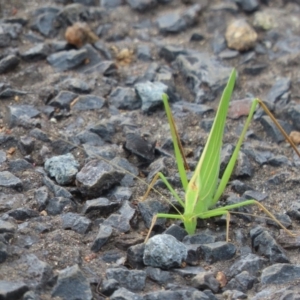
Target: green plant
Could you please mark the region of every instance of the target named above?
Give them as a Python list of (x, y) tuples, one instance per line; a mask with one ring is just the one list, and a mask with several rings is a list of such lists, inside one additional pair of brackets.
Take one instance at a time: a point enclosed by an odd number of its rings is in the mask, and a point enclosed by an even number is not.
[[(255, 200), (249, 200), (235, 204), (214, 208), (225, 188), (229, 180), (235, 165), (241, 145), (258, 103), (266, 110), (266, 106), (259, 99), (255, 99), (252, 104), (248, 117), (231, 158), (220, 181), (219, 182), (220, 157), (222, 146), (222, 139), (224, 132), (226, 118), (230, 100), (234, 86), (236, 77), (236, 72), (234, 69), (223, 92), (219, 106), (205, 147), (192, 177), (188, 183), (185, 167), (185, 161), (182, 149), (173, 118), (168, 102), (168, 98), (165, 93), (162, 97), (171, 132), (178, 169), (180, 175), (182, 186), (185, 192), (185, 201), (180, 198), (162, 173), (158, 173), (154, 178), (142, 200), (146, 198), (158, 177), (161, 179), (185, 211), (182, 213), (177, 209), (178, 214), (173, 214), (159, 213), (153, 217), (152, 223), (146, 240), (148, 239), (157, 218), (180, 219), (184, 224), (186, 231), (190, 234), (194, 234), (197, 224), (197, 218), (204, 219), (227, 214), (227, 241), (229, 232), (229, 210), (238, 208), (244, 206), (255, 204), (260, 208), (281, 227), (289, 234), (294, 235), (282, 225), (262, 204)], [(280, 126), (275, 118), (271, 116), (277, 126)], [(288, 140), (288, 137), (281, 128), (280, 129)], [(269, 115), (272, 113), (266, 111)]]

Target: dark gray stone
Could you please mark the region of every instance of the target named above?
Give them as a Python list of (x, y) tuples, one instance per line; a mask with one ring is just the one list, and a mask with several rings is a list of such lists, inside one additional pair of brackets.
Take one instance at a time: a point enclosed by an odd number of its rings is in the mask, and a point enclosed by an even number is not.
[(269, 151), (260, 151), (252, 149), (247, 147), (244, 151), (246, 154), (251, 156), (258, 164), (262, 165), (268, 162), (268, 161), (273, 155), (273, 153)]
[(181, 263), (187, 258), (187, 249), (185, 245), (180, 242), (174, 237), (170, 235), (162, 234), (164, 235), (157, 235), (153, 237), (148, 240), (145, 246), (144, 257), (143, 255), (144, 264), (148, 266), (157, 267), (165, 269), (168, 269), (176, 267), (180, 267)]
[[(141, 202), (138, 203), (138, 207), (144, 221), (147, 228), (150, 228), (153, 217), (158, 213), (168, 213), (170, 206), (168, 203), (160, 201), (161, 200), (151, 199), (146, 199), (145, 201)], [(161, 218), (158, 218), (156, 224), (161, 226), (165, 223), (165, 219)]]
[(123, 4), (123, 0), (99, 0), (101, 1), (100, 4), (102, 6), (106, 8), (115, 8), (122, 5)]
[(58, 277), (57, 282), (53, 288), (52, 293), (52, 297), (60, 297), (65, 300), (76, 300), (81, 299), (92, 300), (93, 296), (90, 287), (89, 283), (82, 271), (80, 269), (78, 265), (73, 265), (75, 266), (68, 267), (60, 271)]
[(221, 155), (220, 172), (220, 177), (222, 177), (225, 170), (229, 162), (234, 150), (234, 146), (230, 144), (225, 144), (223, 148), (222, 146)]
[(114, 202), (110, 201), (106, 198), (96, 198), (98, 199), (88, 200), (86, 201), (84, 207), (83, 205), (82, 213), (87, 215), (90, 218), (94, 216), (105, 216), (112, 213), (114, 211), (118, 208), (119, 208), (120, 204), (119, 202)]
[(270, 266), (264, 269), (263, 270), (261, 276), (261, 282), (264, 284), (283, 284), (299, 279), (300, 275), (300, 266), (298, 265), (283, 263), (279, 263)]
[(23, 96), (29, 93), (25, 91), (24, 91), (11, 88), (5, 88), (4, 90), (0, 92), (0, 99), (13, 98), (11, 97), (19, 96)]
[(24, 257), (24, 261), (23, 259), (21, 259), (20, 263), (24, 263), (24, 262), (28, 265), (28, 269), (26, 270), (26, 274), (29, 278), (28, 280), (31, 282), (32, 286), (33, 286), (40, 289), (44, 289), (48, 286), (47, 285), (51, 284), (51, 281), (54, 275), (52, 269), (50, 265), (43, 261), (39, 260), (37, 256), (33, 254), (29, 254)]
[(286, 172), (281, 172), (279, 173), (274, 175), (270, 177), (266, 180), (265, 184), (268, 188), (269, 185), (279, 185), (285, 182), (290, 177), (290, 173)]
[(138, 45), (136, 52), (137, 52), (136, 54), (138, 59), (144, 61), (152, 61), (151, 48), (149, 46), (145, 45)]
[(48, 44), (44, 43), (40, 43), (29, 49), (21, 53), (21, 57), (26, 61), (34, 61), (43, 60), (50, 54), (51, 50)]
[[(106, 44), (107, 43), (104, 43), (100, 40), (96, 42), (92, 45), (99, 51), (100, 51), (101, 55), (103, 56), (105, 60), (110, 60), (110, 61), (112, 60), (112, 56), (110, 51)], [(97, 31), (97, 35), (100, 36), (101, 34), (100, 32), (99, 35)], [(108, 1), (110, 0), (106, 0)]]
[(96, 252), (100, 251), (101, 247), (107, 243), (113, 232), (112, 226), (103, 224), (101, 225), (100, 226), (99, 231), (96, 238), (93, 243), (91, 247), (91, 251)]
[(263, 256), (270, 260), (270, 262), (275, 263), (288, 263), (290, 262), (285, 253), (284, 254), (284, 249), (279, 245), (277, 244), (275, 239), (266, 231), (261, 232), (261, 233), (256, 236), (253, 236), (252, 231), (251, 229), (250, 233), (252, 240), (253, 247), (258, 254)]
[(9, 255), (8, 249), (7, 245), (0, 241), (0, 264), (4, 262), (5, 262), (5, 261)]
[(90, 44), (86, 44), (80, 49), (86, 50), (88, 59), (85, 63), (86, 64), (82, 64), (77, 67), (76, 68), (77, 71), (83, 73), (92, 73), (99, 64), (103, 63), (103, 60), (101, 56), (97, 50), (91, 45)]
[[(261, 123), (264, 128), (265, 132), (266, 130), (267, 135), (271, 137), (273, 141), (278, 143), (284, 141), (285, 139), (284, 137), (274, 123), (269, 116), (263, 116), (260, 120)], [(288, 135), (289, 135), (292, 130), (292, 129), (291, 125), (287, 122), (277, 119), (277, 120), (283, 128)]]
[[(111, 60), (106, 60), (101, 62), (100, 62), (94, 66), (89, 66), (91, 67), (87, 68), (85, 66), (84, 73), (88, 74), (92, 73), (101, 74), (104, 76), (113, 76), (117, 74), (118, 68), (115, 62)], [(81, 67), (80, 70), (84, 68), (82, 67)]]
[(119, 212), (124, 218), (129, 220), (130, 223), (136, 214), (136, 211), (133, 205), (127, 200), (122, 200), (121, 198), (121, 202), (123, 203), (120, 209), (119, 208)]
[(213, 273), (209, 272), (204, 272), (200, 273), (193, 278), (191, 282), (192, 286), (200, 290), (209, 289), (213, 291), (215, 293), (217, 293), (219, 290), (220, 283), (219, 282), (215, 277)]
[(120, 288), (114, 292), (110, 298), (110, 300), (143, 300), (144, 298), (144, 297), (137, 294), (133, 293), (128, 290), (124, 288)]
[(76, 50), (62, 51), (49, 55), (47, 58), (48, 63), (58, 70), (60, 71), (64, 71), (72, 69), (77, 67), (84, 63), (84, 62), (88, 57), (88, 53), (86, 49), (79, 49), (81, 50)]
[(234, 256), (236, 252), (236, 248), (233, 243), (223, 242), (217, 242), (213, 243), (200, 245), (201, 251), (202, 251), (202, 255), (204, 260), (209, 263), (213, 263), (219, 261), (228, 260), (234, 257)]
[(188, 265), (195, 266), (199, 265), (200, 261), (202, 258), (201, 254), (202, 254), (201, 248), (199, 244), (190, 244), (186, 245), (186, 246), (188, 254), (187, 255), (186, 262)]
[(288, 215), (292, 218), (298, 220), (300, 220), (300, 202), (299, 200), (297, 201), (293, 201), (290, 206), (288, 211), (287, 212)]
[[(275, 218), (279, 221), (287, 228), (288, 228), (292, 225), (292, 221), (288, 215), (286, 214), (274, 214)], [(275, 227), (279, 229), (283, 229), (272, 219), (268, 219), (267, 218), (266, 223)]]
[(108, 189), (112, 186), (120, 182), (120, 180), (124, 177), (125, 173), (115, 169), (109, 164), (104, 161), (98, 160), (92, 160), (86, 164), (76, 176), (76, 184), (82, 194), (85, 195), (95, 197), (100, 196), (103, 192), (103, 191)]
[(235, 1), (242, 9), (244, 11), (248, 13), (254, 12), (255, 10), (259, 9), (259, 2), (256, 0), (235, 0)]
[[(176, 65), (186, 80), (189, 89), (196, 96), (195, 103), (202, 103), (206, 101), (213, 101), (223, 90), (227, 83), (228, 78), (232, 69), (222, 66), (219, 60), (212, 56), (208, 53), (193, 53), (191, 52), (187, 55), (179, 55), (176, 59)], [(201, 88), (198, 88), (205, 85), (205, 89)]]
[(262, 193), (258, 191), (252, 190), (248, 190), (250, 191), (246, 191), (242, 196), (242, 198), (248, 199), (246, 200), (252, 199), (256, 200), (260, 202), (264, 200), (268, 197), (268, 194), (266, 193)]
[(240, 151), (238, 155), (238, 157), (236, 165), (234, 170), (234, 174), (239, 177), (252, 177), (253, 175), (253, 168), (249, 159), (247, 155), (244, 153)]
[(154, 8), (157, 4), (156, 0), (126, 0), (128, 4), (129, 4), (131, 8), (140, 12), (144, 12), (149, 10), (150, 9)]
[(163, 285), (169, 282), (170, 283), (174, 280), (172, 275), (169, 271), (165, 271), (158, 268), (148, 267), (146, 269), (147, 277), (161, 285)]
[(119, 167), (128, 172), (123, 178), (121, 182), (121, 185), (126, 187), (131, 185), (132, 180), (135, 178), (133, 175), (137, 176), (139, 173), (138, 169), (124, 158), (118, 157), (117, 157), (113, 159), (113, 161), (114, 165)]
[(275, 167), (291, 165), (291, 163), (287, 157), (283, 155), (276, 155), (278, 156), (274, 156), (269, 159), (267, 163), (270, 165)]
[(145, 271), (135, 270), (127, 270), (129, 269), (118, 267), (120, 268), (108, 268), (106, 272), (106, 275), (107, 279), (113, 279), (117, 280), (120, 284), (120, 286), (125, 288), (131, 291), (141, 291), (144, 289), (145, 285), (146, 277), (146, 273)]
[(173, 12), (169, 13), (163, 15), (157, 19), (158, 26), (161, 33), (178, 33), (186, 29), (190, 26), (194, 25), (197, 21), (198, 14), (200, 13), (201, 9), (201, 5), (199, 4), (195, 4), (187, 9), (187, 10), (181, 13), (177, 12)]
[(234, 180), (230, 183), (232, 188), (232, 189), (239, 194), (242, 194), (247, 191), (253, 190), (254, 189), (250, 187), (250, 186), (239, 180)]
[[(108, 193), (109, 198), (113, 201), (121, 202), (126, 201), (124, 204), (128, 204), (128, 200), (130, 200), (132, 196), (132, 192), (130, 188), (121, 186), (117, 186)], [(132, 207), (131, 210), (128, 206), (128, 209), (130, 209), (130, 214), (132, 211)]]
[(111, 296), (115, 291), (119, 289), (120, 286), (117, 280), (113, 279), (109, 279), (107, 280), (103, 280), (102, 284), (101, 285), (101, 290), (102, 294), (106, 295), (107, 296)]
[(7, 157), (6, 158), (6, 153), (4, 151), (0, 150), (0, 164), (1, 164), (6, 161)]
[(52, 37), (56, 35), (57, 33), (57, 24), (55, 24), (57, 15), (59, 12), (59, 8), (51, 7), (43, 7), (43, 10), (36, 10), (35, 13), (35, 17), (33, 20), (31, 27), (34, 30), (36, 30), (44, 36), (47, 37)]
[(71, 199), (73, 197), (71, 193), (66, 189), (55, 184), (49, 177), (45, 176), (44, 175), (43, 182), (47, 187), (48, 187), (50, 191), (54, 193), (55, 197), (60, 197), (67, 198)]
[(128, 133), (126, 136), (126, 142), (124, 146), (126, 150), (130, 151), (131, 153), (136, 155), (149, 162), (153, 161), (155, 157), (154, 155), (155, 147), (156, 142), (151, 142), (146, 140), (139, 135), (134, 133)]
[(17, 229), (17, 225), (9, 221), (7, 221), (0, 219), (0, 234), (5, 233), (14, 233)]
[(89, 127), (89, 130), (94, 133), (95, 133), (103, 139), (104, 141), (111, 142), (112, 136), (114, 135), (115, 131), (115, 125), (109, 120), (103, 120)]
[(197, 266), (186, 266), (184, 269), (182, 268), (171, 270), (173, 271), (180, 275), (180, 276), (185, 277), (191, 278), (195, 276), (201, 272), (205, 272), (205, 269), (201, 267)]
[(166, 229), (163, 233), (164, 234), (168, 234), (173, 236), (179, 241), (185, 243), (183, 240), (188, 236), (188, 234), (185, 229), (175, 224), (172, 224), (171, 226)]
[(22, 221), (23, 221), (30, 218), (38, 217), (39, 215), (39, 213), (37, 211), (24, 207), (20, 208), (19, 208), (11, 210), (7, 212), (9, 216), (10, 216), (17, 220)]
[(188, 55), (188, 53), (189, 53), (187, 49), (180, 46), (170, 45), (163, 45), (160, 50), (159, 53), (160, 57), (163, 58), (169, 62), (171, 62), (175, 60), (179, 55)]
[(264, 70), (269, 66), (266, 64), (255, 64), (253, 65), (245, 66), (244, 71), (243, 69), (243, 73), (248, 75), (255, 76), (260, 74)]
[(70, 105), (74, 99), (78, 97), (78, 95), (72, 92), (68, 91), (60, 91), (56, 97), (52, 99), (49, 103), (49, 105), (64, 109), (70, 109)]
[(149, 82), (137, 83), (134, 87), (136, 92), (139, 98), (141, 99), (142, 103), (142, 112), (147, 113), (156, 108), (160, 106), (162, 106), (162, 95), (163, 93), (167, 93), (168, 89), (168, 86), (160, 82), (151, 82), (147, 81)]
[(226, 299), (226, 298), (233, 299), (246, 299), (249, 297), (246, 294), (240, 291), (236, 290), (228, 290), (224, 292), (223, 291), (222, 297)]
[(19, 65), (20, 61), (20, 60), (17, 56), (12, 54), (13, 55), (8, 55), (0, 60), (0, 74), (3, 74), (10, 71), (14, 69)]
[(75, 93), (90, 93), (92, 89), (91, 88), (89, 84), (85, 81), (82, 80), (78, 78), (69, 78), (65, 80), (64, 80), (61, 85), (62, 89), (66, 89), (74, 92)]
[(172, 12), (163, 15), (158, 18), (157, 21), (158, 27), (161, 33), (178, 33), (186, 29), (187, 27), (186, 23), (182, 16), (179, 12)]
[(19, 150), (21, 151), (23, 155), (26, 155), (31, 153), (34, 149), (35, 141), (32, 137), (28, 136), (22, 136), (24, 137), (20, 137), (20, 139), (18, 145)]
[(79, 21), (85, 21), (89, 19), (89, 8), (79, 3), (74, 3), (66, 5), (60, 10), (60, 11), (57, 16), (58, 21), (60, 21), (63, 25), (68, 26), (69, 26)]
[(113, 226), (112, 227), (120, 232), (124, 233), (129, 232), (131, 228), (130, 221), (129, 217), (130, 217), (119, 214), (111, 214), (103, 223), (103, 225), (109, 226)]
[(10, 45), (11, 41), (17, 39), (22, 30), (22, 26), (23, 27), (21, 24), (13, 23), (1, 23), (0, 28), (0, 47), (6, 47)]
[(45, 209), (48, 204), (49, 200), (49, 192), (46, 186), (41, 186), (40, 188), (36, 189), (34, 193), (34, 197), (36, 201), (38, 206), (38, 210), (41, 211)]
[(286, 119), (291, 121), (295, 129), (300, 130), (300, 121), (299, 123), (300, 115), (300, 104), (294, 104), (292, 105), (288, 105), (284, 110), (284, 114)]
[(78, 144), (88, 144), (94, 146), (103, 146), (105, 143), (102, 138), (101, 138), (96, 134), (88, 130), (86, 130), (77, 134), (74, 139), (74, 141), (76, 145), (78, 140)]
[(136, 96), (134, 89), (130, 88), (118, 87), (110, 94), (109, 103), (115, 106), (116, 108), (121, 109), (132, 110), (140, 108), (142, 104), (140, 99)]
[(103, 108), (104, 104), (105, 104), (105, 100), (104, 98), (93, 95), (83, 95), (85, 96), (80, 96), (77, 98), (75, 103), (72, 107), (73, 110), (83, 111), (88, 110), (94, 110)]
[(26, 292), (23, 296), (22, 300), (39, 300), (39, 295), (37, 294), (33, 291), (30, 291)]
[[(113, 250), (115, 249), (106, 251), (105, 252), (101, 258), (104, 262), (111, 264), (112, 263), (117, 263), (124, 260), (124, 252), (120, 250)], [(101, 224), (100, 225), (101, 227)]]
[(26, 201), (26, 199), (24, 195), (22, 194), (14, 194), (4, 193), (0, 193), (0, 207), (1, 211), (5, 212), (12, 209), (16, 209), (21, 207), (25, 205)]
[(291, 79), (289, 78), (279, 78), (281, 79), (277, 79), (273, 86), (271, 88), (267, 96), (266, 100), (273, 103), (277, 103), (277, 102), (281, 101), (281, 97), (283, 96), (290, 90), (291, 86)]
[(199, 104), (191, 103), (184, 101), (179, 101), (181, 102), (177, 102), (172, 106), (174, 110), (176, 110), (175, 109), (179, 111), (193, 113), (200, 116), (204, 116), (203, 115), (213, 111), (213, 109), (209, 106), (203, 104)]
[(22, 119), (27, 118), (25, 119), (30, 119), (38, 117), (40, 113), (34, 106), (28, 105), (9, 105), (7, 106), (6, 107), (6, 116), (5, 114), (6, 121), (9, 125), (10, 128), (14, 127), (22, 123)]
[(204, 233), (198, 233), (200, 234), (186, 235), (184, 238), (182, 242), (187, 245), (192, 244), (205, 244), (214, 243), (216, 240), (216, 236)]
[(144, 243), (135, 245), (129, 247), (127, 251), (127, 260), (132, 267), (135, 268), (139, 269), (144, 267), (143, 257), (145, 248), (145, 244)]
[(74, 0), (74, 3), (78, 3), (82, 4), (86, 6), (94, 6), (99, 5), (99, 1), (95, 0)]
[(50, 199), (49, 198), (49, 202), (45, 209), (49, 215), (57, 215), (63, 213), (61, 212), (66, 212), (64, 213), (71, 211), (71, 212), (75, 210), (76, 206), (74, 202), (71, 199), (62, 197), (55, 197)]
[(30, 130), (29, 135), (30, 133), (30, 136), (35, 138), (36, 139), (41, 141), (46, 142), (46, 143), (51, 141), (48, 135), (43, 131), (38, 128), (33, 128), (35, 129)]
[(226, 290), (237, 290), (241, 291), (245, 293), (246, 292), (252, 288), (255, 282), (257, 282), (257, 278), (254, 276), (250, 275), (247, 271), (243, 271), (237, 275), (227, 283), (226, 288)]
[(14, 172), (12, 173), (33, 169), (33, 165), (24, 159), (16, 159), (12, 161), (9, 161), (8, 166), (9, 164), (9, 171)]
[(184, 288), (184, 289), (179, 286), (177, 287), (170, 286), (168, 290), (157, 291), (153, 292), (147, 293), (144, 297), (145, 300), (154, 300), (159, 299), (163, 300), (174, 299), (183, 299), (204, 300), (209, 300), (210, 298), (204, 293), (193, 288)]
[(49, 173), (50, 176), (55, 178), (56, 182), (61, 185), (65, 185), (69, 184), (73, 182), (78, 171), (78, 169), (80, 165), (79, 164), (71, 153), (70, 153), (63, 155), (59, 156), (55, 156), (49, 159), (47, 159), (44, 165), (45, 170)]
[(19, 191), (21, 191), (23, 187), (23, 184), (21, 180), (17, 177), (11, 173), (7, 171), (2, 171), (4, 172), (0, 172), (0, 186), (2, 186), (18, 190)]
[(92, 222), (87, 218), (78, 214), (69, 212), (69, 213), (64, 214), (61, 216), (62, 222), (62, 227), (65, 229), (70, 229), (81, 234), (86, 234), (90, 229), (92, 225)]
[(29, 289), (28, 284), (27, 286), (24, 282), (18, 281), (12, 281), (0, 280), (0, 299), (7, 300), (18, 299), (22, 297), (24, 293), (28, 291)]

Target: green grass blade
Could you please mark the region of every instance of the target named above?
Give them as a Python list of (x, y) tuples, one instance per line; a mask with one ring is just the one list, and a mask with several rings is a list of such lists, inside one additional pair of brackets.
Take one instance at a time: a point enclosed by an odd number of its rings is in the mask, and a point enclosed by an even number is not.
[(229, 180), (235, 165), (240, 149), (246, 133), (251, 121), (257, 105), (259, 100), (255, 99), (252, 104), (250, 110), (250, 111), (243, 129), (231, 158), (226, 168), (213, 199), (213, 205), (216, 203), (222, 194)]
[(198, 213), (205, 211), (212, 205), (211, 201), (214, 195), (217, 185), (219, 175), (220, 161), (220, 156), (222, 143), (222, 139), (224, 131), (227, 113), (232, 92), (234, 87), (236, 75), (236, 71), (233, 70), (226, 86), (223, 92), (214, 122), (206, 144), (193, 176), (189, 183), (186, 195), (186, 210), (187, 214)]
[(167, 116), (172, 138), (174, 149), (175, 156), (179, 173), (181, 180), (182, 185), (184, 190), (187, 191), (188, 181), (185, 169), (184, 159), (180, 150), (179, 146), (180, 142), (178, 139), (177, 130), (176, 130), (170, 107), (168, 101), (168, 97), (165, 93), (164, 95), (163, 93), (162, 98)]

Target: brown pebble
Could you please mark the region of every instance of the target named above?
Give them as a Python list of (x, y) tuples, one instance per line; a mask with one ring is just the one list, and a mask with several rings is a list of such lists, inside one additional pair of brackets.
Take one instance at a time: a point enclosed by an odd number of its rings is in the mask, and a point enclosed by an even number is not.
[(218, 272), (217, 272), (216, 276), (216, 280), (220, 283), (220, 287), (223, 288), (225, 285), (226, 287), (227, 281), (226, 275), (222, 272), (220, 271)]
[(245, 99), (239, 100), (230, 102), (230, 104), (228, 112), (228, 117), (232, 119), (237, 119), (243, 116), (248, 116), (253, 100), (254, 99), (247, 98)]
[(127, 65), (131, 63), (133, 59), (134, 51), (127, 48), (123, 48), (125, 49), (122, 49), (117, 53), (116, 58), (119, 64), (122, 65)]
[(245, 51), (250, 49), (254, 47), (257, 40), (257, 34), (253, 28), (244, 20), (242, 19), (241, 19), (233, 21), (226, 29), (225, 37), (227, 42), (227, 46), (232, 49), (240, 51)]
[(294, 144), (299, 145), (300, 143), (300, 132), (296, 131), (292, 131), (289, 136), (294, 143)]
[(94, 43), (99, 40), (98, 36), (94, 33), (88, 25), (88, 24), (81, 22), (77, 22), (70, 26), (68, 27), (65, 33), (65, 38), (69, 44), (76, 46), (78, 48), (82, 47), (84, 44), (89, 43)]

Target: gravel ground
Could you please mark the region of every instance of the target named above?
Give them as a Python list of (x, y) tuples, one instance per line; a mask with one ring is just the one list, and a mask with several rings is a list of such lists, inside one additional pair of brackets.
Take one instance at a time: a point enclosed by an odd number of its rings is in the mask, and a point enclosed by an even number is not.
[[(0, 0), (0, 289), (0, 299), (148, 299), (299, 299), (300, 266), (299, 253), (300, 238), (290, 236), (265, 216), (262, 210), (248, 206), (237, 210), (251, 215), (231, 214), (230, 242), (226, 242), (226, 217), (199, 220), (195, 235), (188, 236), (180, 222), (159, 219), (154, 227), (150, 241), (144, 243), (153, 215), (159, 212), (175, 212), (170, 203), (179, 207), (159, 180), (145, 202), (141, 199), (154, 175), (159, 171), (165, 174), (178, 193), (183, 196), (173, 154), (169, 129), (161, 100), (162, 93), (168, 93), (175, 119), (191, 168), (195, 167), (206, 141), (222, 91), (233, 67), (239, 72), (230, 108), (221, 158), (221, 174), (224, 170), (243, 125), (253, 97), (262, 98), (288, 133), (298, 144), (300, 127), (299, 61), (300, 57), (300, 1), (238, 0), (234, 1), (158, 0), (78, 0), (8, 1)], [(226, 205), (255, 198), (264, 205), (288, 228), (297, 235), (300, 216), (299, 159), (269, 118), (259, 108), (252, 122), (229, 185), (220, 201), (220, 205)]]

